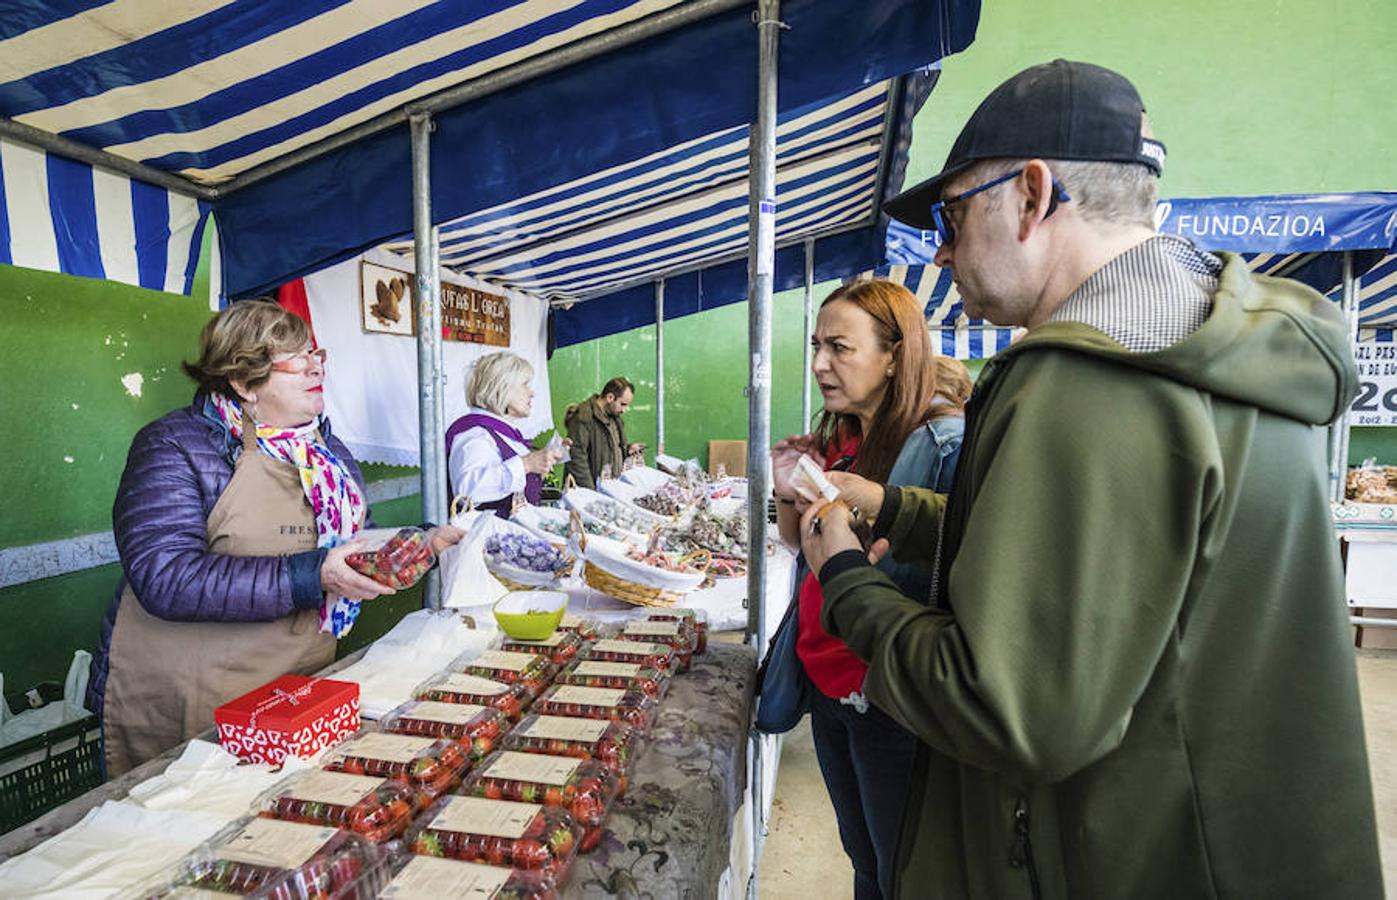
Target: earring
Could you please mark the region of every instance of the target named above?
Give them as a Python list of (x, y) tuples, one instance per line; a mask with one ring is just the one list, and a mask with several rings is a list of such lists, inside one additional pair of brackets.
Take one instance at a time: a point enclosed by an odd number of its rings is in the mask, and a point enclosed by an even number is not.
[(891, 367), (886, 370), (886, 376), (890, 378), (894, 376), (894, 369)]

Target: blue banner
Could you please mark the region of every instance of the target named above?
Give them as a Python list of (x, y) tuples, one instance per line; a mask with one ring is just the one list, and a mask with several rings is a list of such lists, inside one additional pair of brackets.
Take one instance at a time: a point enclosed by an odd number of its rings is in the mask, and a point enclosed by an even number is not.
[(1156, 208), (1155, 225), (1161, 233), (1182, 236), (1207, 250), (1246, 253), (1285, 253), (1380, 249), (1387, 250), (1397, 244), (1397, 192), (1358, 193), (1162, 200)]

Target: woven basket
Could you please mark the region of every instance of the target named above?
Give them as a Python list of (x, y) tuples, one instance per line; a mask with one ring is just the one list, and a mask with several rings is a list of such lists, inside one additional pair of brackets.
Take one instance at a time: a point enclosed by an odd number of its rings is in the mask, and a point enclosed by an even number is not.
[(584, 566), (584, 580), (592, 588), (603, 594), (633, 605), (664, 608), (672, 607), (680, 600), (680, 594), (626, 580), (612, 574), (601, 568), (591, 561), (585, 561)]

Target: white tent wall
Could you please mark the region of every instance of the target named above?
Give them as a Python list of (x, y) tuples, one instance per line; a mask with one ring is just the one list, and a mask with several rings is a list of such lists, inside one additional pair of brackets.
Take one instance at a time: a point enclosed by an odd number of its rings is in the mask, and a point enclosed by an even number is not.
[[(403, 257), (380, 250), (374, 250), (304, 278), (316, 340), (329, 351), (326, 385), (326, 410), (336, 434), (360, 461), (407, 465), (419, 465), (418, 352), (414, 336), (365, 333), (360, 320), (360, 262), (365, 261), (404, 271)], [(535, 394), (532, 416), (517, 425), (528, 438), (553, 427), (546, 352), (547, 305), (541, 300), (440, 269), (441, 281), (505, 296), (510, 303), (510, 349), (533, 365)], [(481, 356), (507, 348), (448, 340), (443, 347), (446, 384), (443, 392), (447, 425), (466, 412), (465, 387), (471, 365)]]

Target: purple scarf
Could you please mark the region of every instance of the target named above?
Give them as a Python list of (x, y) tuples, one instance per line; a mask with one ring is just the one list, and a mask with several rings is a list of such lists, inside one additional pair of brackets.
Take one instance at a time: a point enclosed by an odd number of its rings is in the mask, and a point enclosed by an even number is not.
[[(520, 454), (504, 437), (528, 446), (521, 432), (513, 426), (491, 415), (471, 414), (459, 417), (448, 429), (445, 440), (447, 458), (449, 459), (455, 439), (473, 427), (483, 427), (494, 440), (504, 462)], [(524, 494), (530, 504), (538, 505), (541, 499), (542, 476), (530, 472), (526, 477)], [(493, 510), (498, 517), (508, 518), (513, 506), (513, 496), (507, 496), (498, 500), (485, 503), (477, 503), (475, 508)], [(454, 485), (451, 496), (455, 496)]]

